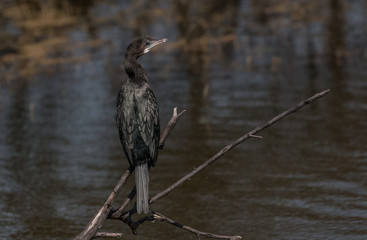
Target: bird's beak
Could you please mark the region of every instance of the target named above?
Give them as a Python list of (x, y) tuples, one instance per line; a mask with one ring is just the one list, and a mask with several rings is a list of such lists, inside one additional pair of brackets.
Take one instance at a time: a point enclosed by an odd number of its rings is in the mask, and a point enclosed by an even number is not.
[(167, 38), (162, 38), (164, 39), (157, 40), (153, 40), (149, 46), (145, 48), (144, 53), (144, 54), (148, 52), (154, 47), (158, 45), (167, 41)]

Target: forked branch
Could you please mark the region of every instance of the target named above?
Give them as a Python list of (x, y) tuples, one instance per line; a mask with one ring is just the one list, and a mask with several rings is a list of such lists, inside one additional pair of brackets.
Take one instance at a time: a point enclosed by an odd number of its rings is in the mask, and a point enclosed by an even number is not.
[(150, 204), (151, 204), (168, 194), (175, 189), (180, 185), (197, 174), (204, 169), (214, 162), (222, 156), (227, 152), (241, 143), (250, 138), (257, 137), (261, 137), (255, 134), (267, 128), (288, 115), (297, 111), (303, 107), (320, 98), (327, 94), (330, 90), (329, 89), (322, 92), (318, 93), (311, 97), (301, 102), (295, 106), (283, 112), (262, 125), (259, 126), (244, 135), (222, 149), (212, 157), (189, 173), (168, 187), (164, 190), (154, 196), (150, 200)]
[(178, 115), (177, 112), (177, 108), (176, 106), (173, 110), (173, 112), (172, 116), (170, 120), (167, 124), (163, 132), (162, 133), (159, 143), (159, 147), (162, 148), (163, 148), (165, 141), (177, 123), (179, 119), (186, 111), (186, 110), (181, 111)]
[[(120, 207), (117, 212), (112, 210), (114, 199), (117, 197), (129, 176), (133, 170), (131, 167), (125, 171), (117, 184), (103, 205), (99, 210), (94, 216), (90, 222), (80, 234), (76, 236), (74, 240), (87, 240), (98, 237), (111, 236), (107, 233), (99, 233), (97, 232), (103, 225), (106, 219), (113, 213), (117, 214), (121, 214), (122, 212), (128, 205), (135, 194), (135, 187), (129, 195), (129, 196)], [(160, 147), (162, 147), (165, 141), (177, 123), (179, 119), (184, 113), (187, 110), (184, 110), (177, 114), (177, 108), (174, 108), (172, 116), (170, 120), (164, 130), (161, 138), (160, 139)], [(116, 234), (113, 236), (117, 236)]]
[(230, 236), (220, 235), (204, 232), (197, 230), (193, 228), (179, 223), (167, 217), (162, 214), (157, 212), (153, 212), (153, 216), (154, 220), (159, 221), (165, 222), (177, 227), (181, 228), (195, 234), (198, 239), (203, 236), (205, 237), (219, 239), (238, 240), (243, 238), (240, 236)]
[[(84, 231), (77, 236), (74, 240), (88, 239), (107, 236), (114, 237), (123, 236), (119, 233), (99, 233), (97, 232), (102, 226), (106, 218), (121, 220), (129, 225), (135, 234), (137, 227), (146, 221), (150, 221), (159, 220), (173, 225), (194, 233), (198, 237), (203, 236), (220, 239), (231, 239), (229, 240), (241, 239), (241, 236), (225, 236), (202, 232), (185, 225), (180, 224), (169, 218), (159, 213), (155, 212), (134, 222), (131, 221), (131, 215), (135, 213), (135, 207), (127, 211), (125, 210), (135, 195), (135, 187), (131, 192), (119, 209), (113, 210), (112, 205), (114, 199), (118, 194), (122, 188), (125, 182), (133, 170), (129, 168), (123, 175), (114, 190), (110, 195), (106, 202), (94, 217)], [(165, 196), (175, 189), (180, 185), (197, 174), (204, 169), (213, 163), (227, 152), (241, 143), (250, 138), (263, 138), (256, 134), (272, 125), (288, 115), (295, 112), (316, 100), (326, 95), (330, 89), (320, 92), (278, 115), (262, 125), (259, 126), (244, 135), (222, 149), (212, 157), (192, 171), (162, 191), (151, 198), (149, 204), (153, 204), (161, 198)], [(159, 145), (162, 148), (168, 136), (185, 110), (177, 114), (177, 110), (175, 107), (171, 119), (164, 130), (161, 137)]]

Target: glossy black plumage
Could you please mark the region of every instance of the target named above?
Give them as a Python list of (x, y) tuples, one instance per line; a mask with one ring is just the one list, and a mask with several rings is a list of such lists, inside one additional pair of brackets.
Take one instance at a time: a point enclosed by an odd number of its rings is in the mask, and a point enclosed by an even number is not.
[[(153, 92), (150, 87), (145, 69), (137, 62), (137, 58), (150, 51), (151, 48), (161, 43), (166, 41), (166, 39), (156, 40), (147, 37), (134, 40), (128, 47), (125, 56), (125, 69), (128, 77), (122, 86), (118, 94), (116, 106), (116, 113), (115, 117), (123, 149), (129, 162), (135, 169), (137, 193), (137, 209), (140, 214), (141, 211), (148, 212), (148, 207), (142, 205), (147, 205), (149, 196), (148, 189), (149, 177), (148, 169), (152, 166), (154, 166), (157, 159), (160, 134), (159, 115), (157, 102)], [(143, 166), (146, 170), (141, 170)]]
[(158, 147), (160, 132), (157, 103), (153, 92), (147, 84), (143, 84), (142, 86), (138, 86), (134, 83), (126, 82), (118, 93), (117, 106), (116, 119), (122, 145), (130, 165), (135, 166), (140, 164), (149, 163), (149, 166), (154, 166), (158, 153)]

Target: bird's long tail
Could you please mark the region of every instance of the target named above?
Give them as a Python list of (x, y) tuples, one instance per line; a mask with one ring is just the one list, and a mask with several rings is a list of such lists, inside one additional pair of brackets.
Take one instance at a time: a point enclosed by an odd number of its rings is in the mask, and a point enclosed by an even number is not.
[(139, 213), (144, 212), (146, 215), (149, 211), (149, 202), (148, 204), (149, 196), (149, 178), (148, 163), (144, 163), (146, 164), (138, 165), (135, 168), (135, 180), (136, 184), (137, 200), (137, 213)]

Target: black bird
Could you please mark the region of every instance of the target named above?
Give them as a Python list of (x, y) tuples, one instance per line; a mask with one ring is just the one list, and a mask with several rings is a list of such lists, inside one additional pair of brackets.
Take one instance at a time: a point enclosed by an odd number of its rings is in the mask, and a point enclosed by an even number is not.
[(139, 57), (149, 52), (151, 48), (167, 41), (167, 39), (155, 40), (149, 37), (145, 37), (134, 40), (127, 48), (124, 64), (128, 77), (122, 86), (118, 94), (116, 106), (116, 113), (115, 118), (119, 132), (120, 139), (127, 158), (131, 166), (135, 168), (135, 178), (137, 194), (137, 213), (144, 212), (146, 215), (149, 211), (149, 171), (149, 167), (154, 166), (157, 159), (160, 135), (159, 115), (157, 102), (153, 92), (150, 87), (145, 69), (136, 61)]

